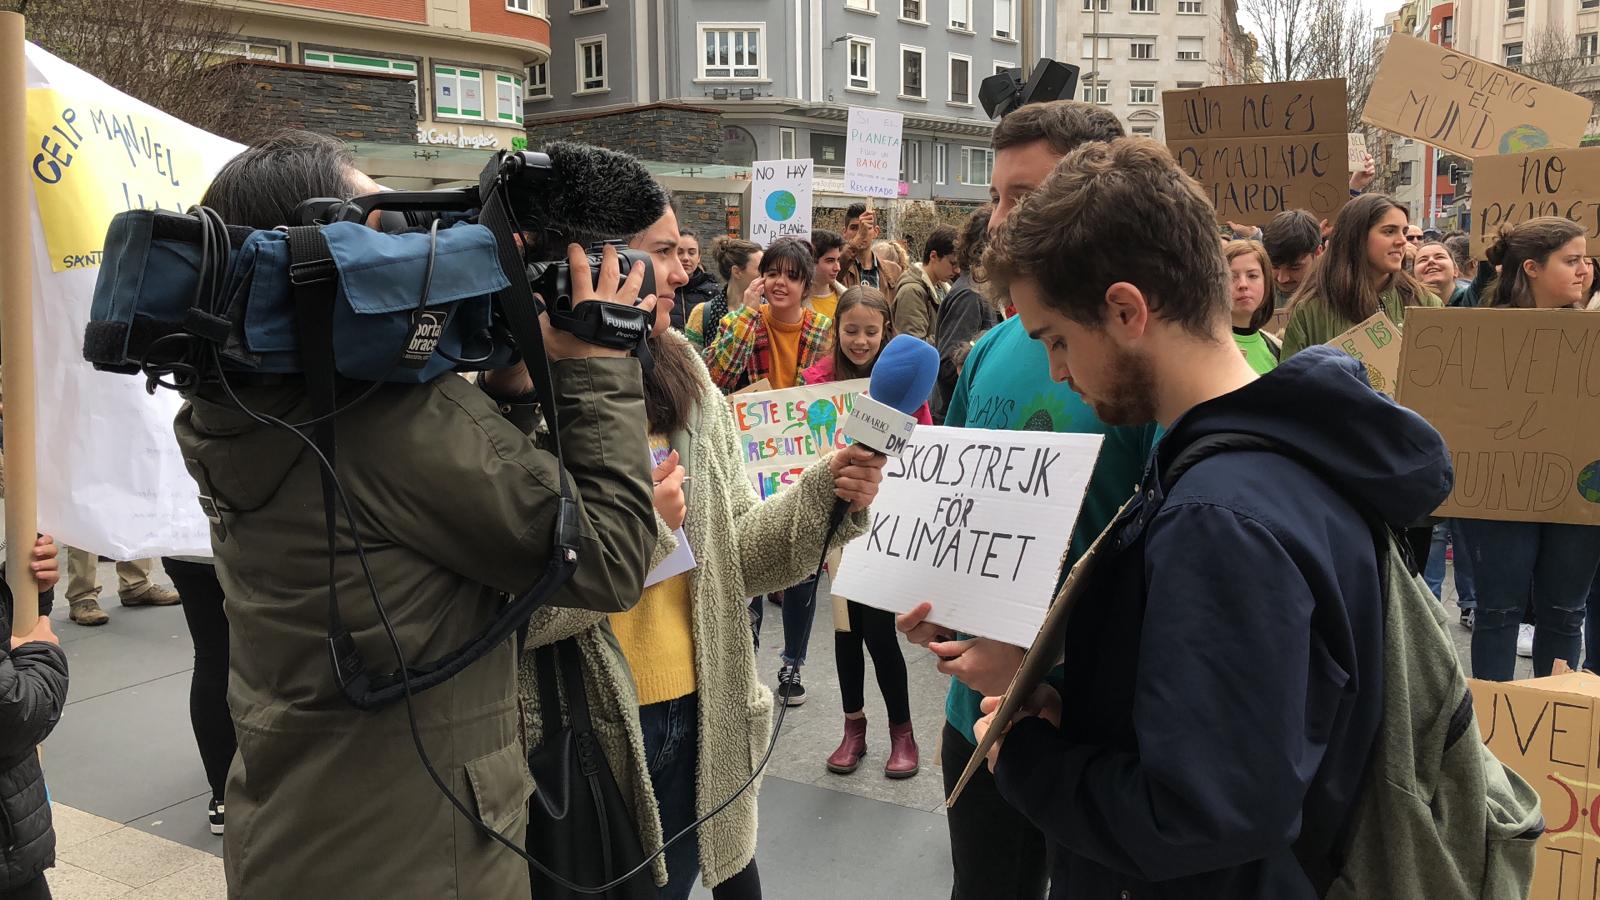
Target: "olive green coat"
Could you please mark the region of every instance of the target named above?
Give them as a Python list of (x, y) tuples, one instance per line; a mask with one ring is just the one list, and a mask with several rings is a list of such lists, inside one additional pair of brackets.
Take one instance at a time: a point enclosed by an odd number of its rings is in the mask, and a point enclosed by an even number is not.
[[(691, 574), (692, 629), (699, 714), (696, 790), (697, 815), (704, 815), (743, 785), (763, 756), (771, 734), (772, 694), (757, 676), (747, 612), (748, 598), (791, 586), (814, 574), (822, 555), (822, 538), (834, 501), (832, 475), (825, 461), (811, 466), (794, 486), (762, 503), (743, 467), (739, 437), (729, 404), (682, 336), (667, 331), (663, 351), (689, 353), (701, 378), (700, 396), (686, 429), (670, 437), (688, 474), (686, 533), (698, 565)], [(584, 661), (591, 715), (611, 769), (632, 804), (646, 853), (654, 852), (664, 841), (645, 758), (633, 678), (603, 615), (575, 610), (548, 610), (535, 616), (526, 650), (577, 634)], [(710, 888), (738, 874), (752, 859), (756, 845), (758, 784), (699, 830), (703, 882)], [(533, 653), (525, 652), (521, 675), (527, 734), (537, 737), (542, 731)], [(846, 516), (834, 546), (864, 533), (870, 521), (866, 512)], [(675, 549), (675, 538), (659, 519), (652, 566)], [(658, 883), (666, 881), (664, 863), (654, 870)]]
[[(1281, 360), (1285, 361), (1298, 352), (1309, 347), (1327, 343), (1360, 323), (1347, 321), (1321, 297), (1309, 292), (1302, 295), (1295, 301), (1283, 337)], [(1404, 328), (1406, 308), (1397, 289), (1389, 288), (1380, 295), (1381, 307), (1396, 325)], [(1441, 300), (1430, 293), (1424, 293), (1420, 306), (1435, 307), (1442, 306)]]
[[(529, 883), (524, 861), (485, 837), (451, 807), (420, 765), (403, 703), (364, 713), (347, 704), (335, 683), (326, 649), (328, 568), (318, 467), (297, 437), (259, 423), (208, 393), (182, 408), (175, 427), (190, 473), (225, 511), (211, 535), (230, 626), (229, 700), (239, 742), (227, 784), (226, 870), (231, 898), (372, 898), (429, 900), (528, 897)], [(381, 597), (410, 664), (439, 658), (482, 630), (508, 593), (524, 591), (538, 581), (550, 549), (558, 488), (556, 461), (513, 425), (481, 390), (458, 376), (446, 375), (426, 385), (386, 385), (337, 419), (337, 466)], [(553, 601), (560, 605), (614, 611), (636, 603), (655, 535), (639, 366), (635, 360), (557, 362), (556, 378), (567, 467), (580, 500), (580, 570)], [(527, 799), (532, 789), (517, 709), (515, 648), (509, 640), (452, 679), (414, 699), (417, 724), (432, 764), (462, 802), (520, 847), (525, 841)], [(396, 664), (355, 555), (349, 525), (341, 519), (336, 579), (342, 616), (372, 671), (391, 672)], [(249, 407), (293, 423), (311, 419), (303, 389), (290, 386), (237, 388)]]

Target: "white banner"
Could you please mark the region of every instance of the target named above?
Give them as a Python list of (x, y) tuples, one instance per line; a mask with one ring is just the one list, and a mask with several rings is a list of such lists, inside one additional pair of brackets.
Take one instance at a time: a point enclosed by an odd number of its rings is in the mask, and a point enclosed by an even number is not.
[(33, 241), (35, 349), (38, 372), (38, 503), (40, 527), (61, 543), (121, 560), (163, 555), (211, 555), (208, 524), (198, 505), (196, 485), (184, 468), (172, 423), (182, 400), (166, 388), (148, 395), (143, 378), (98, 372), (81, 358), (105, 232), (114, 214), (139, 207), (181, 211), (198, 202), (216, 171), (243, 147), (200, 130), (120, 92), (31, 44), (27, 46), (27, 108), (24, 120), (9, 127), (26, 127), (29, 146), (38, 149), (29, 171), (34, 190)]
[(934, 605), (929, 619), (954, 629), (1024, 647), (1034, 640), (1054, 595), (1061, 565), (1103, 439), (1102, 435), (932, 427), (917, 428), (903, 456), (889, 461), (880, 490), (871, 507), (871, 531), (847, 545), (833, 593), (867, 605), (901, 614), (926, 601)]
[(809, 239), (812, 224), (813, 180), (814, 167), (812, 160), (782, 160), (760, 161), (753, 163), (750, 240), (765, 248), (780, 237)]
[(850, 107), (848, 115), (848, 130), (845, 167), (845, 188), (847, 193), (889, 198), (900, 197), (900, 170), (903, 117), (901, 113), (855, 107)]

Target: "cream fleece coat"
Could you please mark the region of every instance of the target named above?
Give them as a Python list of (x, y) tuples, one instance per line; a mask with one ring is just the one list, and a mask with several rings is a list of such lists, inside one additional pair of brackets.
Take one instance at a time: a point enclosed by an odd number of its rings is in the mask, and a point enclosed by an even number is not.
[[(812, 466), (792, 488), (762, 503), (744, 471), (740, 442), (730, 406), (685, 338), (671, 330), (662, 336), (662, 352), (684, 352), (692, 358), (703, 385), (687, 428), (670, 437), (688, 474), (686, 533), (698, 564), (691, 574), (692, 623), (698, 703), (697, 816), (702, 816), (743, 786), (764, 754), (771, 734), (772, 693), (757, 677), (747, 610), (748, 598), (793, 586), (813, 574), (821, 557), (823, 534), (834, 503), (833, 478), (825, 461)], [(631, 802), (646, 854), (655, 852), (664, 840), (648, 772), (632, 675), (604, 616), (586, 610), (546, 608), (532, 618), (526, 650), (577, 635), (584, 662), (587, 692), (596, 733), (625, 798)], [(756, 844), (758, 783), (699, 829), (702, 880), (709, 889), (741, 872), (753, 857)], [(528, 740), (542, 735), (533, 654), (526, 651), (518, 678)], [(672, 530), (658, 517), (652, 567), (677, 548)], [(865, 533), (871, 519), (865, 512), (847, 516), (833, 547)], [(665, 862), (658, 858), (654, 871), (657, 884), (666, 884)]]

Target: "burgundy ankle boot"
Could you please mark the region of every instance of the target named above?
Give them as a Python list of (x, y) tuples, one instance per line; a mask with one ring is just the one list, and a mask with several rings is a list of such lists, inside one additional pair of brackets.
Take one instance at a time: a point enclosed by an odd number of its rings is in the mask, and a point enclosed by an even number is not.
[(840, 745), (830, 756), (827, 761), (827, 769), (836, 774), (851, 774), (858, 768), (861, 759), (866, 753), (866, 721), (865, 717), (853, 719), (846, 717), (844, 736)]
[(912, 723), (908, 722), (890, 725), (891, 752), (885, 767), (885, 775), (890, 778), (898, 779), (912, 777), (919, 772), (919, 751), (913, 734)]

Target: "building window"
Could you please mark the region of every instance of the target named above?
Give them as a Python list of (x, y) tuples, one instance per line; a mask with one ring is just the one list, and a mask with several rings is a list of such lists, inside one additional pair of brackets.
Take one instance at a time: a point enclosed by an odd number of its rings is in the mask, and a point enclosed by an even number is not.
[(1203, 14), (1202, 0), (1178, 0), (1178, 14), (1194, 15)]
[(974, 186), (988, 186), (991, 180), (993, 161), (993, 150), (983, 148), (963, 147), (960, 175), (962, 184)]
[(1521, 41), (1503, 44), (1503, 64), (1509, 67), (1517, 67), (1522, 65), (1523, 61), (1523, 45)]
[(1130, 12), (1137, 13), (1156, 13), (1156, 0), (1130, 0)]
[(1506, 0), (1506, 20), (1522, 20), (1525, 16), (1526, 4), (1526, 0)]
[(955, 54), (951, 54), (949, 60), (949, 95), (948, 100), (953, 103), (970, 104), (971, 100), (971, 61), (969, 57)]
[(1443, 46), (1450, 47), (1454, 45), (1455, 41), (1455, 29), (1453, 17), (1445, 17), (1441, 23), (1441, 41)]
[(1131, 83), (1129, 89), (1129, 102), (1133, 105), (1154, 105), (1156, 101), (1156, 85), (1152, 83)]
[(847, 88), (868, 91), (873, 90), (873, 51), (874, 43), (872, 39), (851, 37), (848, 44), (848, 77)]
[(547, 0), (506, 0), (506, 10), (548, 19), (548, 11)]
[(1132, 135), (1140, 137), (1154, 137), (1154, 125), (1141, 125), (1132, 127)]
[(994, 74), (999, 74), (1006, 73), (1010, 70), (1020, 68), (1017, 64), (1009, 62), (997, 61), (994, 62)]
[(1109, 104), (1109, 95), (1110, 87), (1108, 82), (1104, 81), (1092, 82), (1083, 83), (1083, 102), (1104, 105)]
[(936, 184), (943, 185), (948, 184), (948, 148), (946, 144), (935, 144), (934, 161), (934, 172)]
[(846, 8), (864, 12), (874, 12), (874, 0), (846, 0)]
[(1199, 37), (1179, 37), (1178, 42), (1177, 58), (1181, 61), (1199, 61), (1204, 59), (1204, 39)]
[(701, 79), (757, 80), (765, 77), (765, 57), (762, 51), (766, 27), (764, 23), (737, 24), (716, 24), (699, 25), (703, 53), (700, 75)]
[(1600, 33), (1590, 32), (1578, 35), (1578, 56), (1592, 64), (1600, 53)]
[(792, 159), (797, 158), (797, 134), (795, 128), (780, 127), (779, 131), (780, 159)]
[(902, 152), (900, 180), (909, 183), (918, 183), (922, 181), (922, 174), (920, 144), (912, 141), (905, 141), (902, 145)]
[[(1095, 11), (1096, 4), (1095, 0), (1083, 0), (1082, 5), (1083, 12), (1091, 12)], [(1105, 13), (1110, 11), (1110, 0), (1099, 0), (1098, 5), (1099, 12)]]
[(811, 136), (811, 156), (817, 167), (841, 168), (844, 164), (846, 149), (846, 139), (844, 135), (827, 134), (814, 132)]
[(902, 0), (901, 18), (908, 21), (922, 23), (926, 23), (924, 4), (924, 0)]
[(1600, 8), (1600, 0), (1582, 0), (1581, 5), (1581, 9), (1595, 9)]
[(1009, 40), (1016, 39), (1016, 5), (1015, 0), (995, 0), (994, 9), (994, 38)]
[(496, 111), (495, 118), (497, 122), (504, 122), (519, 126), (522, 124), (521, 99), (523, 92), (523, 79), (515, 76), (496, 73)]
[(1135, 39), (1130, 42), (1130, 60), (1155, 60), (1155, 41), (1147, 39)]
[(574, 0), (573, 9), (574, 13), (603, 9), (607, 8), (605, 0)]
[(578, 93), (608, 90), (608, 71), (606, 55), (606, 36), (602, 35), (597, 37), (580, 38), (575, 41), (578, 84)]
[(949, 17), (949, 28), (961, 31), (972, 31), (972, 0), (950, 0)]
[(275, 44), (266, 44), (239, 40), (224, 42), (217, 46), (214, 52), (218, 55), (270, 62), (283, 62), (283, 47)]
[(901, 45), (901, 58), (902, 62), (900, 92), (902, 96), (925, 99), (924, 74), (925, 53), (924, 48)]
[(1398, 176), (1400, 185), (1411, 185), (1413, 182), (1413, 162), (1409, 161), (1400, 162)]
[(344, 53), (303, 50), (302, 60), (305, 65), (347, 70), (388, 72), (413, 75), (414, 113), (420, 114), (420, 94), (417, 64), (413, 62), (396, 60), (379, 57)]
[(434, 112), (438, 116), (457, 118), (482, 119), (484, 114), (482, 75), (480, 71), (449, 66), (435, 65), (433, 71), (435, 102)]
[(545, 99), (551, 96), (548, 74), (548, 61), (529, 66), (527, 71), (526, 96), (530, 99)]
[(1204, 82), (1188, 81), (1181, 81), (1176, 84), (1176, 89), (1197, 89), (1204, 86)]
[[(1096, 57), (1096, 50), (1095, 38), (1091, 36), (1085, 36), (1082, 40), (1082, 58), (1087, 59), (1092, 59)], [(1108, 60), (1111, 56), (1111, 42), (1109, 38), (1101, 37), (1098, 41), (1098, 58)]]

